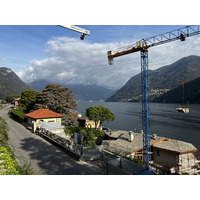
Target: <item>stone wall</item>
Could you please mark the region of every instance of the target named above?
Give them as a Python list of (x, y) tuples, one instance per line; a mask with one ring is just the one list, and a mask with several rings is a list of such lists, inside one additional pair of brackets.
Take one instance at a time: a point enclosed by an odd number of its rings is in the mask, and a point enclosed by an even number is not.
[(80, 146), (82, 145), (75, 144), (73, 140), (70, 139), (70, 137), (64, 134), (54, 133), (50, 131), (43, 128), (40, 129), (40, 130), (35, 133), (50, 140), (66, 150), (71, 155), (77, 157), (78, 155), (79, 159), (79, 160), (88, 161), (100, 159), (102, 154), (103, 148), (103, 146), (85, 147)]

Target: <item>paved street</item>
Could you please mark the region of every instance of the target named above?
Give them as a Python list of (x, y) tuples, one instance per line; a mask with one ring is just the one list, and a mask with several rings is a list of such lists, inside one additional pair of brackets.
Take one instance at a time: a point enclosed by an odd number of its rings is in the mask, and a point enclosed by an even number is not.
[(37, 136), (32, 133), (23, 126), (8, 116), (9, 108), (6, 108), (0, 111), (0, 116), (6, 118), (9, 125), (9, 143), (13, 148), (17, 157), (20, 162), (26, 161), (30, 162), (33, 169), (42, 174), (51, 175), (80, 175), (101, 174), (95, 168), (86, 164), (81, 163), (75, 160), (68, 155), (52, 145), (45, 140), (39, 136)]

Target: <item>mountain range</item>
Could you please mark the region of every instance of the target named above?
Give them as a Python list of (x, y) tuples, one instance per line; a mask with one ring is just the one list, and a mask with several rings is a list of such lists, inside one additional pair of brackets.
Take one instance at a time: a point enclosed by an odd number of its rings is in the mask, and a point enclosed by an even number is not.
[[(22, 91), (27, 90), (33, 90), (42, 91), (50, 82), (43, 80), (36, 81), (29, 83), (25, 83), (10, 69), (5, 67), (1, 67), (0, 70), (0, 99), (3, 99), (8, 96), (13, 95), (15, 94), (20, 95)], [(77, 100), (88, 101), (92, 100), (93, 101), (98, 101), (102, 100), (103, 101), (113, 94), (115, 91), (100, 86), (94, 85), (90, 85), (86, 86), (82, 85), (65, 85), (61, 84), (64, 87), (68, 87), (73, 93), (76, 96)], [(54, 84), (60, 84), (59, 82), (57, 83)]]
[[(185, 82), (186, 83), (194, 80), (200, 77), (200, 57), (198, 56), (187, 56), (189, 57), (185, 57), (170, 65), (165, 66), (160, 68), (156, 70), (149, 70), (150, 94), (150, 100), (152, 101), (156, 100), (156, 102), (162, 101), (163, 103), (163, 99), (158, 100), (160, 99), (158, 97), (181, 85), (180, 81), (184, 80)], [(141, 101), (141, 73), (134, 76), (120, 89), (105, 101), (109, 102), (129, 102), (127, 101), (137, 102)], [(180, 95), (182, 98), (182, 92)], [(165, 102), (167, 102), (166, 98), (165, 98)], [(194, 83), (189, 84), (190, 85)]]
[[(153, 102), (178, 103), (182, 103), (182, 96), (183, 90), (180, 82), (183, 80), (185, 81), (184, 90), (184, 97), (185, 103), (200, 103), (200, 56), (189, 56), (183, 58), (172, 64), (160, 68), (156, 70), (149, 70), (150, 92), (150, 100)], [(103, 87), (95, 85), (83, 86), (85, 85), (63, 85), (64, 87), (68, 87), (73, 93), (77, 98), (77, 100), (89, 101), (91, 100), (96, 101), (105, 100), (105, 98), (107, 102), (137, 102), (141, 101), (141, 74), (137, 74), (130, 79), (122, 88), (117, 91), (107, 89)], [(41, 91), (50, 83), (46, 80), (41, 80), (32, 82), (27, 84), (22, 81), (11, 69), (4, 67), (0, 67), (0, 99), (4, 99), (7, 95), (8, 96), (15, 94), (20, 95), (22, 91), (27, 90), (34, 90)]]
[[(88, 86), (77, 84), (79, 85), (72, 85), (60, 84), (64, 87), (68, 87), (73, 93), (76, 96), (77, 100), (86, 101), (103, 101), (113, 94), (115, 91), (100, 86), (94, 85), (86, 85)], [(28, 83), (28, 84), (36, 90), (38, 91), (42, 91), (50, 82), (49, 82), (45, 80), (38, 80), (40, 81), (36, 81)], [(58, 84), (60, 83), (55, 83)]]
[(20, 95), (22, 91), (27, 90), (32, 90), (32, 88), (23, 82), (11, 69), (4, 67), (0, 67), (0, 99), (4, 99), (6, 97), (14, 94), (19, 95)]

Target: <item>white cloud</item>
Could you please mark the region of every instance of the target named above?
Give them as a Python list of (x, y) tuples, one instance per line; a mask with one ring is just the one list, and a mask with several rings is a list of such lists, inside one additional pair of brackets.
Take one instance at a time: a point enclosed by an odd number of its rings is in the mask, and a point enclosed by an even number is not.
[(2, 58), (1, 61), (3, 62), (7, 62), (7, 58)]
[[(128, 43), (90, 43), (86, 40), (83, 41), (78, 39), (65, 37), (57, 37), (47, 42), (46, 47), (47, 58), (43, 60), (32, 60), (29, 67), (24, 67), (21, 71), (17, 73), (24, 81), (28, 82), (43, 79), (53, 83), (72, 84), (85, 84), (83, 85), (95, 84), (109, 88), (116, 89), (121, 87), (133, 76), (140, 72), (140, 53), (135, 53), (117, 58), (114, 59), (114, 65), (112, 66), (108, 65), (107, 55), (107, 51), (120, 47), (126, 46)], [(185, 41), (185, 43), (179, 41), (166, 44), (151, 48), (149, 48), (149, 69), (155, 69), (170, 64), (185, 56), (192, 55), (200, 55), (200, 38), (194, 37)], [(129, 44), (133, 43), (131, 40)]]

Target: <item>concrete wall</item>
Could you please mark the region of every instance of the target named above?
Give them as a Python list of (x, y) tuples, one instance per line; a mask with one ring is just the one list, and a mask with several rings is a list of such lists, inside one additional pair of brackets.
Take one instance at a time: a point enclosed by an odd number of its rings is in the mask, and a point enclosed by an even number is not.
[(38, 119), (37, 118), (36, 123), (43, 122), (41, 121), (45, 122), (49, 122), (56, 123), (57, 122), (57, 118), (50, 118), (44, 119), (46, 118), (42, 119)]
[(28, 124), (32, 125), (32, 124), (35, 120), (32, 119), (28, 117), (28, 122), (27, 120)]
[[(88, 128), (95, 128), (95, 122), (92, 120), (86, 120), (86, 122), (85, 126)], [(98, 129), (100, 125), (100, 121), (98, 121), (97, 126)]]
[(28, 117), (28, 122), (30, 125), (34, 122), (38, 123), (42, 121), (45, 122), (59, 123), (60, 126), (61, 124), (61, 118), (48, 118), (44, 119), (46, 118), (42, 119), (35, 119), (37, 120)]
[(36, 123), (43, 122), (41, 121), (45, 122), (54, 123), (58, 123), (61, 127), (61, 118), (53, 118), (39, 119), (33, 119), (28, 117), (28, 122), (33, 128), (32, 129), (34, 133), (36, 129)]
[(56, 118), (56, 123), (60, 123), (58, 124), (61, 125), (61, 118)]
[(117, 158), (113, 160), (108, 161), (107, 164), (107, 170), (108, 174), (117, 175), (135, 175), (140, 173), (145, 170), (147, 169), (130, 161), (120, 157), (121, 158)]

